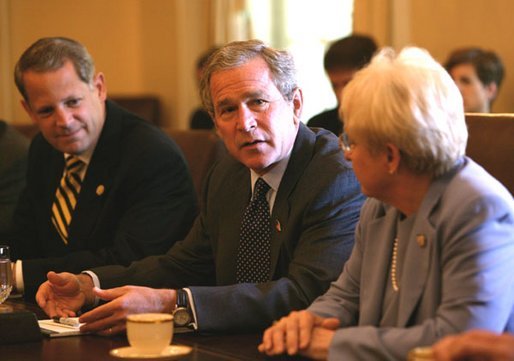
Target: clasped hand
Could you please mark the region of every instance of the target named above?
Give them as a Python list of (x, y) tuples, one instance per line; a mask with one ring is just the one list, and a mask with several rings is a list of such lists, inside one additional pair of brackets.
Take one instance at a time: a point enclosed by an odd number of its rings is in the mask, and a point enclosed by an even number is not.
[(48, 280), (40, 286), (36, 296), (36, 301), (49, 317), (69, 317), (76, 316), (78, 311), (85, 306), (92, 306), (96, 296), (107, 303), (82, 314), (79, 319), (80, 323), (85, 323), (80, 330), (84, 332), (92, 332), (104, 335), (110, 335), (122, 332), (126, 329), (126, 316), (133, 313), (158, 312), (171, 313), (174, 309), (176, 297), (176, 291), (167, 289), (154, 289), (146, 287), (126, 286), (104, 290), (95, 287), (90, 277), (86, 275), (74, 275), (70, 273), (62, 273), (48, 272)]
[(286, 353), (290, 355), (299, 354), (317, 360), (325, 360), (328, 355), (328, 350), (336, 329), (339, 327), (340, 323), (338, 319), (334, 318), (324, 318), (317, 316), (310, 312), (305, 311), (293, 311), (288, 316), (283, 318), (276, 322), (264, 332), (262, 343), (258, 347), (260, 352), (264, 353), (270, 356)]

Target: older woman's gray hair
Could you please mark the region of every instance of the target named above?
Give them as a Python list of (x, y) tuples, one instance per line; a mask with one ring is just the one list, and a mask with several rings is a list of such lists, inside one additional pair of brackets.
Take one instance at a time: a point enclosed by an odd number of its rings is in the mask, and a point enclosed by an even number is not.
[(296, 70), (293, 58), (287, 51), (280, 51), (267, 46), (261, 40), (249, 40), (247, 41), (237, 41), (229, 43), (222, 47), (212, 54), (204, 71), (200, 86), (200, 93), (204, 108), (214, 117), (214, 108), (210, 91), (210, 78), (214, 72), (225, 70), (244, 65), (256, 57), (261, 57), (267, 64), (270, 70), (273, 83), (281, 93), (285, 100), (291, 101), (293, 99), (294, 91), (298, 88), (296, 76)]
[(464, 154), (468, 136), (465, 121), (462, 98), (457, 86), (443, 67), (431, 57), (425, 49), (409, 47), (402, 50), (397, 56), (391, 48), (384, 48), (375, 56), (369, 66), (359, 72), (345, 89), (340, 112), (345, 124), (345, 131), (353, 138), (365, 143), (373, 153), (383, 149), (387, 143), (392, 143), (400, 149), (402, 156), (402, 163), (409, 169), (418, 174), (429, 174), (437, 176), (451, 169)]

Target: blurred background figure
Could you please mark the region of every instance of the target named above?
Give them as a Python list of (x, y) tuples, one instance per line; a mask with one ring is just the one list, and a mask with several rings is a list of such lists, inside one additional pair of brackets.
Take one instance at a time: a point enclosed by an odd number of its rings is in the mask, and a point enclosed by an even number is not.
[[(191, 113), (190, 120), (190, 129), (213, 129), (214, 123), (208, 112), (201, 106), (199, 106)], [(219, 47), (212, 47), (205, 52), (201, 54), (197, 61), (196, 65), (195, 74), (198, 87), (199, 86), (204, 70), (209, 58)]]
[(460, 48), (453, 51), (449, 56), (444, 66), (456, 83), (462, 95), (463, 99), (465, 112), (470, 112), (487, 113), (491, 112), (492, 103), (496, 98), (498, 94), (500, 86), (504, 77), (504, 67), (502, 61), (496, 53), (475, 47), (469, 48)]
[(10, 237), (9, 232), (12, 221), (12, 217), (19, 195), (23, 189), (25, 184), (25, 176), (27, 165), (27, 159), (29, 144), (29, 140), (23, 135), (5, 122), (0, 119), (0, 239), (6, 239)]
[(338, 113), (338, 109), (342, 94), (344, 88), (358, 70), (367, 65), (377, 48), (375, 41), (371, 37), (364, 35), (354, 34), (336, 41), (329, 46), (324, 58), (324, 68), (326, 72), (337, 100), (339, 104), (334, 109), (328, 110), (316, 115), (309, 120), (307, 125), (311, 127), (319, 127), (329, 130), (335, 134), (340, 135), (343, 129), (343, 125)]

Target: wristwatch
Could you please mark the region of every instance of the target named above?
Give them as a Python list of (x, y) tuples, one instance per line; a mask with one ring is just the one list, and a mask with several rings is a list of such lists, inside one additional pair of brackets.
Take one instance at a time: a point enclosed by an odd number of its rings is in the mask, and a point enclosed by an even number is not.
[(193, 321), (192, 312), (189, 303), (188, 295), (186, 291), (182, 289), (177, 289), (177, 296), (176, 307), (173, 313), (175, 326), (182, 327), (190, 327)]

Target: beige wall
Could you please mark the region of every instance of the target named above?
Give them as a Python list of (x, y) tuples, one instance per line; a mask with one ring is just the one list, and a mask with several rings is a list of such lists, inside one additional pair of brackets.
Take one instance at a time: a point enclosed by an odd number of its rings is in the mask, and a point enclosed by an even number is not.
[(187, 128), (187, 118), (191, 109), (199, 103), (193, 72), (194, 63), (197, 56), (210, 45), (207, 16), (208, 0), (5, 0), (0, 0), (1, 22), (0, 48), (2, 52), (0, 59), (2, 63), (0, 82), (3, 90), (8, 89), (11, 94), (0, 97), (0, 116), (14, 123), (30, 122), (18, 103), (20, 98), (13, 85), (12, 70), (16, 61), (25, 48), (40, 37), (49, 36), (65, 36), (74, 38), (85, 44), (95, 59), (97, 70), (105, 73), (109, 93), (113, 95), (150, 94), (158, 95), (163, 103), (163, 115), (168, 126), (179, 128)]
[[(165, 124), (175, 128), (186, 128), (189, 113), (199, 102), (193, 71), (196, 56), (213, 44), (214, 36), (210, 13), (217, 0), (0, 0), (0, 117), (15, 123), (30, 122), (19, 105), (19, 96), (13, 85), (12, 72), (15, 62), (25, 48), (39, 37), (61, 35), (75, 38), (86, 44), (96, 61), (98, 70), (105, 73), (109, 94), (156, 94), (162, 99)], [(493, 49), (502, 57), (507, 69), (507, 75), (493, 110), (497, 112), (514, 112), (514, 65), (514, 48), (511, 44), (514, 24), (510, 17), (514, 12), (514, 1), (508, 0), (355, 0), (354, 30), (372, 33), (382, 45), (398, 46), (413, 44), (427, 48), (437, 59), (443, 61), (450, 50), (456, 46), (475, 45)]]
[(513, 44), (514, 24), (512, 17), (514, 13), (514, 1), (508, 0), (355, 0), (355, 30), (372, 33), (382, 45), (390, 45), (396, 48), (409, 44), (420, 46), (428, 49), (437, 60), (444, 62), (449, 52), (455, 47), (468, 46), (478, 46), (493, 50), (499, 54), (502, 59), (506, 69), (506, 75), (498, 97), (493, 107), (493, 112), (514, 112), (514, 48)]

